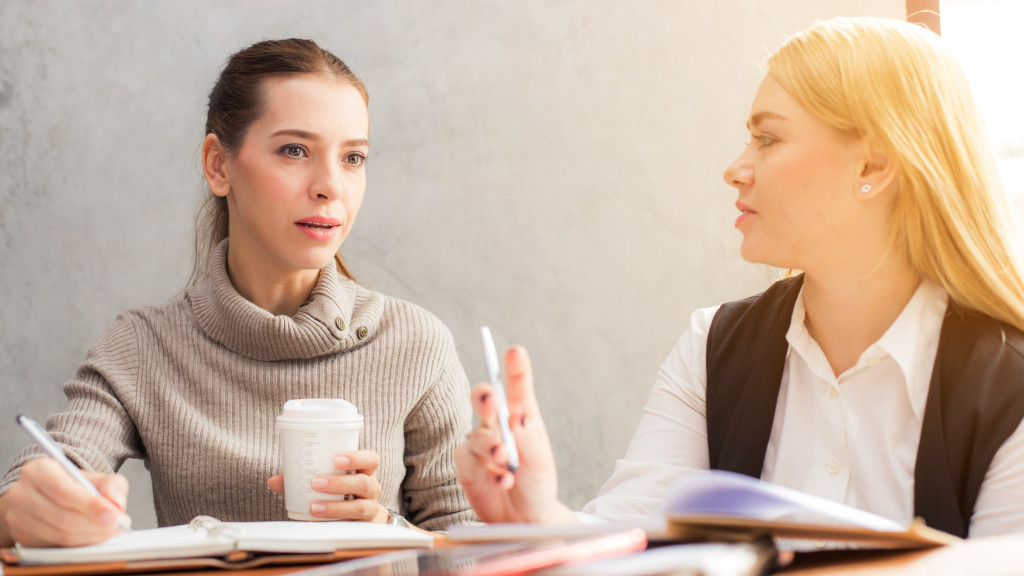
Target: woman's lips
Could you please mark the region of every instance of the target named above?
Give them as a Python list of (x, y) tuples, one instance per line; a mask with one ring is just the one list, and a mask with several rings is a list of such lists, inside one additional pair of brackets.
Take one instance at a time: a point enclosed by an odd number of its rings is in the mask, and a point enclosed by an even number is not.
[(757, 213), (744, 203), (740, 202), (736, 202), (736, 206), (741, 212), (740, 216), (736, 220), (734, 224), (735, 227), (739, 228), (741, 224), (753, 218)]
[(315, 216), (300, 220), (295, 223), (299, 229), (309, 237), (315, 240), (322, 241), (327, 241), (332, 239), (338, 232), (341, 222), (336, 219), (319, 216)]

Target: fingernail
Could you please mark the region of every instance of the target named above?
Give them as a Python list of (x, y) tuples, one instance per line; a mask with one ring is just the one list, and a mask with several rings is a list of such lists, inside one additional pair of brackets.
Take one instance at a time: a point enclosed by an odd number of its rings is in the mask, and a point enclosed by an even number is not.
[(114, 525), (117, 521), (117, 515), (109, 511), (105, 511), (100, 514), (100, 520), (102, 524), (107, 525)]
[(335, 467), (339, 469), (345, 469), (349, 465), (351, 461), (349, 457), (345, 456), (339, 456), (335, 458)]
[(315, 515), (320, 515), (326, 513), (326, 505), (318, 503), (311, 504), (311, 513)]
[(312, 480), (312, 488), (316, 490), (321, 490), (327, 487), (328, 483), (327, 479), (322, 477), (317, 477)]

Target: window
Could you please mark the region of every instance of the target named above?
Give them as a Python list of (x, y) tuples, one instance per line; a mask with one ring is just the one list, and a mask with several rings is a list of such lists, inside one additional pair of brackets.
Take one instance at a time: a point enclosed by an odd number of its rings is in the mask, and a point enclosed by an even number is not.
[(1019, 233), (1024, 235), (1024, 75), (1021, 71), (1024, 67), (1024, 32), (1020, 29), (1024, 21), (1024, 0), (941, 0), (941, 32), (945, 42), (962, 64), (968, 76), (976, 102), (984, 118), (997, 160), (1006, 193), (1013, 210)]

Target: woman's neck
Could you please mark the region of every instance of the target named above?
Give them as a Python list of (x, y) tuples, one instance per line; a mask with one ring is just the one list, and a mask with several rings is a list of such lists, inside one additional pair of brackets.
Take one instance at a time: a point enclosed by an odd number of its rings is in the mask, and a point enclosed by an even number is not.
[(816, 274), (806, 271), (803, 292), (806, 314), (805, 325), (823, 352), (837, 377), (854, 366), (865, 350), (885, 334), (913, 296), (921, 280), (904, 259), (890, 255), (881, 265), (872, 266), (867, 272), (849, 272), (833, 270), (826, 274)]
[(248, 262), (244, 255), (229, 246), (227, 257), (227, 273), (237, 292), (254, 304), (274, 315), (293, 316), (308, 298), (314, 287), (319, 276), (319, 270), (281, 270), (264, 263), (257, 265)]

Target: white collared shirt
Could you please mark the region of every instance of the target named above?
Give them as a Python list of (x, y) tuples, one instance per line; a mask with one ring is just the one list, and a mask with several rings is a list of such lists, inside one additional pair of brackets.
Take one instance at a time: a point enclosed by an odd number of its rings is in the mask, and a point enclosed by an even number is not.
[[(836, 378), (822, 350), (806, 329), (803, 295), (798, 296), (786, 338), (789, 344), (777, 406), (761, 477), (765, 480), (841, 502), (905, 523), (913, 519), (915, 464), (927, 394), (948, 298), (943, 288), (925, 280), (885, 334), (865, 351), (854, 366)], [(625, 458), (616, 462), (615, 470), (596, 498), (584, 507), (583, 513), (610, 520), (640, 520), (658, 516), (665, 488), (682, 475), (709, 468), (706, 423), (706, 344), (708, 331), (717, 307), (694, 311), (689, 327), (662, 365)], [(1024, 530), (1024, 424), (1013, 433), (995, 455), (983, 482), (971, 521), (970, 537)]]

